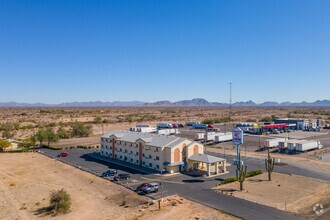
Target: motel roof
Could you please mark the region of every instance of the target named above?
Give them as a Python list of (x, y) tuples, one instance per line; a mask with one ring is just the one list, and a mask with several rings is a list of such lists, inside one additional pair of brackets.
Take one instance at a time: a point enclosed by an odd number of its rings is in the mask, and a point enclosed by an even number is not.
[(109, 137), (114, 136), (118, 139), (116, 140), (134, 143), (139, 139), (145, 142), (147, 146), (162, 147), (166, 147), (170, 148), (174, 147), (183, 142), (187, 140), (186, 138), (182, 138), (174, 136), (168, 136), (155, 134), (136, 132), (124, 130), (115, 130), (110, 132), (100, 137), (105, 138), (111, 138)]

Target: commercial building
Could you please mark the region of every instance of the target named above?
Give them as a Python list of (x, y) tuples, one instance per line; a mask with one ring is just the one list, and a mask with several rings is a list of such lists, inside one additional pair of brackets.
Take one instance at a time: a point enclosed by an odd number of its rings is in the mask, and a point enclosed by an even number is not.
[(276, 124), (288, 124), (288, 127), (291, 129), (298, 130), (302, 130), (309, 126), (309, 122), (310, 123), (308, 119), (303, 119), (285, 118), (278, 118), (280, 119), (275, 119), (274, 122)]
[(204, 148), (202, 144), (187, 139), (174, 136), (169, 136), (128, 131), (115, 130), (101, 136), (101, 147), (100, 151), (101, 155), (126, 162), (132, 164), (153, 169), (159, 171), (164, 170), (170, 173), (180, 172), (198, 169), (205, 169), (208, 176), (211, 175), (211, 166), (215, 167), (214, 174), (218, 174), (218, 172), (226, 172), (226, 161), (223, 159), (204, 154)]
[(299, 130), (303, 130), (308, 128), (323, 127), (325, 123), (324, 119), (305, 119), (287, 118), (278, 118), (280, 119), (275, 119), (274, 122), (276, 124), (282, 124), (284, 123), (289, 125), (287, 126), (291, 129)]

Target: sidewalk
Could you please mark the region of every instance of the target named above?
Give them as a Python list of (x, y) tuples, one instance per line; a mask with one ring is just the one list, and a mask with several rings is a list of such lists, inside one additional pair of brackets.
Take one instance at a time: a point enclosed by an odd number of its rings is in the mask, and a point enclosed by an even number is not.
[(103, 156), (97, 153), (90, 153), (92, 154), (87, 154), (88, 157), (107, 162), (121, 166), (136, 170), (137, 171), (138, 171), (145, 174), (158, 174), (161, 172), (158, 172), (155, 170), (144, 167), (139, 166), (134, 164), (127, 163), (123, 161), (118, 160)]

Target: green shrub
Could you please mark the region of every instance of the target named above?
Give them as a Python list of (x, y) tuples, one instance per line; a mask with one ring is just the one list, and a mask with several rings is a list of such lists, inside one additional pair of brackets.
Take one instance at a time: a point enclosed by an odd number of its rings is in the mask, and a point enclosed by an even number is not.
[(54, 214), (63, 213), (68, 213), (71, 207), (71, 196), (63, 189), (62, 189), (54, 192), (52, 192), (50, 200), (50, 209)]
[(261, 170), (252, 170), (254, 171), (247, 172), (246, 177), (252, 177), (263, 173), (263, 171)]
[[(221, 184), (226, 184), (238, 181), (238, 178), (236, 177), (232, 177), (228, 178), (221, 180)], [(247, 172), (246, 177), (252, 177), (263, 173), (263, 171), (261, 170), (252, 170), (254, 171)]]

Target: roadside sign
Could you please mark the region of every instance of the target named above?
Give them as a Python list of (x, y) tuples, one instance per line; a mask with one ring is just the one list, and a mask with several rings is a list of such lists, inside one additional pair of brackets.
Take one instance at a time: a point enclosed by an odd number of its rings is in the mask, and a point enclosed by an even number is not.
[(241, 130), (241, 129), (237, 127), (238, 128), (233, 129), (232, 134), (232, 141), (235, 145), (239, 145), (243, 143), (243, 130)]

